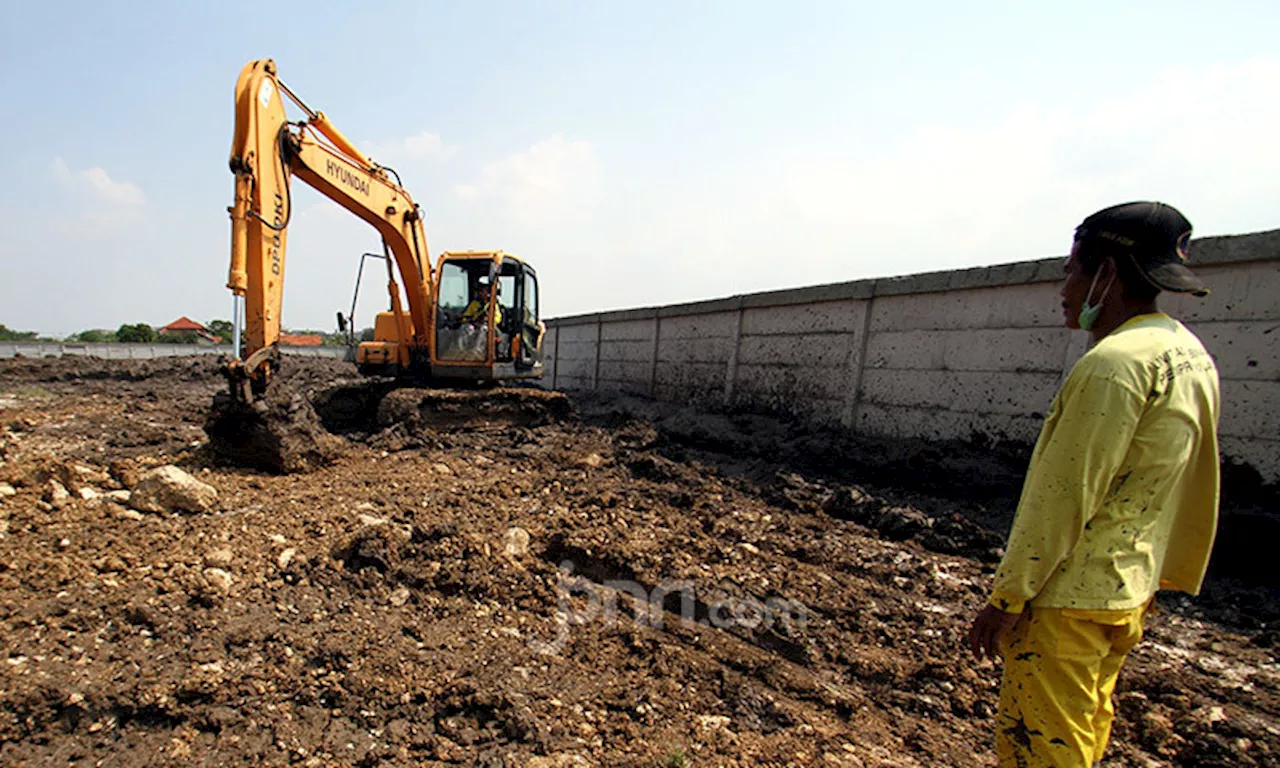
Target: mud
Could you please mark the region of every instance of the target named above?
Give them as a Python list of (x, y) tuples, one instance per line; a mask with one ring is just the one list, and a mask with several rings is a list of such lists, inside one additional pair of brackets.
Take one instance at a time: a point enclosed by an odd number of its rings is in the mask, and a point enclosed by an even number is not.
[[(988, 766), (998, 668), (970, 660), (963, 644), (969, 621), (980, 607), (1002, 536), (998, 526), (1018, 485), (1016, 450), (995, 446), (971, 450), (831, 438), (799, 425), (752, 415), (713, 416), (651, 404), (579, 400), (578, 418), (534, 419), (474, 430), (346, 420), (341, 457), (306, 474), (275, 475), (214, 462), (201, 426), (219, 382), (213, 360), (159, 361), (136, 364), (51, 360), (0, 362), (0, 484), (0, 577), (0, 765), (691, 766), (705, 765)], [(1268, 766), (1280, 765), (1280, 670), (1270, 588), (1236, 573), (1215, 579), (1201, 599), (1164, 598), (1121, 678), (1111, 766)], [(129, 488), (143, 469), (173, 462), (219, 489), (211, 514), (139, 514), (95, 493)], [(316, 386), (352, 376), (348, 366), (318, 360), (296, 374)], [(67, 499), (50, 494), (54, 478), (69, 491)]]
[(384, 442), (393, 434), (401, 438), (400, 447), (408, 440), (461, 429), (482, 431), (514, 426), (531, 427), (574, 418), (573, 404), (564, 394), (527, 387), (491, 387), (463, 390), (408, 388), (390, 380), (314, 381), (307, 367), (287, 358), (263, 394), (248, 404), (225, 393), (216, 394), (204, 425), (210, 455), (221, 463), (279, 474), (309, 472), (330, 464), (343, 455), (347, 443), (337, 436), (359, 439), (378, 432)]
[[(591, 422), (606, 427), (640, 420), (652, 427), (655, 449), (676, 460), (695, 459), (746, 477), (771, 490), (771, 500), (787, 509), (816, 509), (879, 529), (884, 537), (917, 540), (933, 550), (995, 560), (1013, 519), (1032, 445), (1015, 442), (998, 442), (979, 436), (967, 441), (928, 441), (857, 436), (800, 422), (748, 412), (704, 412), (694, 408), (615, 394), (582, 395), (577, 406)], [(1280, 571), (1273, 566), (1273, 542), (1280, 538), (1280, 486), (1265, 483), (1254, 469), (1225, 458), (1222, 467), (1222, 498), (1218, 533), (1203, 599), (1193, 610), (1212, 619), (1255, 631), (1280, 625)], [(817, 496), (805, 478), (833, 487), (850, 484), (882, 485), (907, 495), (916, 514)]]
[[(311, 366), (286, 357), (280, 361), (278, 369), (264, 392), (249, 403), (232, 397), (229, 392), (219, 392), (214, 396), (203, 429), (209, 439), (207, 451), (214, 460), (230, 466), (239, 466), (279, 474), (306, 472), (331, 464), (343, 454), (346, 443), (327, 429), (313, 406), (314, 400), (334, 383), (323, 378), (316, 382)], [(344, 365), (340, 370), (344, 373), (354, 374)]]
[(265, 397), (251, 404), (236, 400), (225, 394), (215, 396), (204, 430), (209, 437), (209, 450), (215, 458), (232, 466), (242, 466), (277, 473), (307, 472), (331, 463), (341, 455), (343, 442), (324, 429), (304, 394), (289, 393), (282, 396), (269, 392)]

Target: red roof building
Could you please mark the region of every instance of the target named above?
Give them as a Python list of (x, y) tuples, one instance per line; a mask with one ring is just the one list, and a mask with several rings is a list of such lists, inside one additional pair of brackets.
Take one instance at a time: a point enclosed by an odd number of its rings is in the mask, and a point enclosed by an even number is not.
[(204, 326), (184, 316), (183, 316), (167, 325), (157, 329), (157, 333), (162, 334), (169, 333), (190, 332), (199, 333), (208, 331)]
[(195, 335), (197, 343), (205, 342), (216, 344), (222, 342), (222, 338), (209, 332), (205, 326), (184, 316), (167, 325), (157, 329), (157, 335), (190, 333)]

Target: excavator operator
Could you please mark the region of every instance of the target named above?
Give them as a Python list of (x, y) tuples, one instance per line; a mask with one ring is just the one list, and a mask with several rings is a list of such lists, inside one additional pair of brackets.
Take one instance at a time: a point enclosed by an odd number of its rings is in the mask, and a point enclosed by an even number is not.
[[(495, 302), (497, 295), (497, 282), (492, 283), (482, 277), (472, 292), (474, 297), (462, 314), (460, 318), (463, 322), (485, 323), (489, 305)], [(495, 326), (500, 326), (502, 321), (501, 306), (495, 306), (494, 315)]]

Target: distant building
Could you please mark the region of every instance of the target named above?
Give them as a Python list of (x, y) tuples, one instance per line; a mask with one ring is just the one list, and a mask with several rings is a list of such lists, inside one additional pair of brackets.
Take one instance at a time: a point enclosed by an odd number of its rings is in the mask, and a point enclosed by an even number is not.
[(205, 326), (184, 316), (182, 316), (169, 324), (157, 329), (157, 335), (166, 335), (184, 333), (191, 333), (196, 337), (197, 343), (207, 342), (215, 344), (220, 342), (222, 338), (209, 332)]
[(297, 334), (281, 333), (279, 337), (279, 344), (286, 346), (292, 346), (305, 347), (322, 346), (324, 342), (323, 336), (316, 334)]
[(193, 333), (208, 332), (206, 327), (199, 323), (192, 320), (185, 316), (183, 316), (167, 325), (157, 329), (157, 334), (164, 335), (170, 333), (192, 332)]

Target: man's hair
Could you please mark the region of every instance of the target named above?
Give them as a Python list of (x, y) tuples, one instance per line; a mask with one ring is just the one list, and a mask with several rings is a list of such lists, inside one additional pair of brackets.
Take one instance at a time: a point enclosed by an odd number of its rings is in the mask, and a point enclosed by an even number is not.
[(1094, 275), (1108, 258), (1112, 259), (1124, 297), (1134, 301), (1154, 301), (1161, 289), (1150, 281), (1138, 267), (1134, 259), (1132, 249), (1102, 241), (1087, 242), (1077, 239), (1078, 248), (1076, 252), (1078, 261), (1085, 274)]

